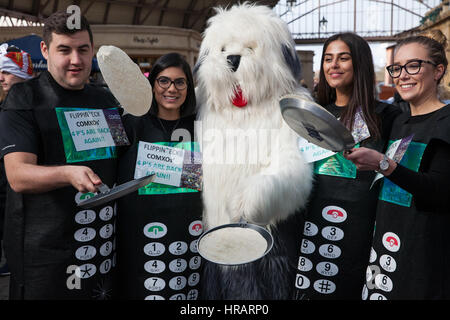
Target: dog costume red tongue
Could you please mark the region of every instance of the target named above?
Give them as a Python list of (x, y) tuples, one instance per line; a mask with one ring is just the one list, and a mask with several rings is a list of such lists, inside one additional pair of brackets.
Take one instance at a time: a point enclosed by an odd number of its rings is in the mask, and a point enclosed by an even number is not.
[(238, 86), (235, 91), (235, 95), (232, 102), (234, 106), (241, 108), (246, 106), (247, 104), (247, 100), (243, 97), (241, 88)]

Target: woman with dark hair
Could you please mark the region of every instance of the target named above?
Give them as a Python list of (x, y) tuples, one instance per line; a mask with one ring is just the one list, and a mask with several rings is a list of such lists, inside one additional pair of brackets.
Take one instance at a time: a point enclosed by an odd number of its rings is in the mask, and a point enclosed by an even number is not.
[[(152, 105), (148, 113), (140, 117), (125, 115), (123, 120), (131, 145), (119, 158), (119, 184), (154, 172), (158, 183), (154, 182), (121, 199), (118, 205), (117, 234), (117, 255), (119, 299), (196, 299), (199, 293), (198, 288), (201, 260), (196, 250), (196, 241), (202, 231), (202, 205), (200, 192), (192, 186), (183, 184), (183, 174), (193, 155), (198, 149), (196, 143), (191, 140), (194, 136), (195, 107), (196, 103), (193, 78), (188, 64), (178, 53), (171, 53), (158, 58), (150, 73), (149, 80), (153, 89), (153, 98)], [(191, 178), (199, 178), (198, 169)], [(175, 160), (181, 161), (182, 166), (177, 166)], [(182, 170), (181, 178), (177, 173)]]
[[(375, 176), (375, 172), (357, 172), (356, 166), (346, 159), (341, 152), (314, 163), (315, 183), (305, 215), (305, 224), (298, 263), (296, 281), (296, 299), (360, 299), (362, 288), (365, 282), (366, 261), (369, 257), (371, 239), (373, 234), (378, 187), (369, 188)], [(366, 41), (354, 33), (341, 33), (331, 37), (324, 43), (318, 87), (318, 102), (339, 119), (353, 133), (353, 127), (361, 128), (361, 118), (364, 122), (365, 133), (360, 137), (358, 145), (366, 146), (382, 151), (385, 147), (386, 138), (392, 121), (397, 112), (394, 107), (375, 101), (375, 77), (371, 51)]]
[(439, 86), (445, 74), (448, 64), (446, 53), (447, 40), (441, 32), (434, 32), (429, 34), (409, 37), (399, 42), (395, 48), (393, 64), (386, 67), (402, 99), (408, 102), (410, 107), (408, 112), (403, 113), (395, 119), (389, 138), (389, 143), (395, 147), (399, 141), (411, 141), (397, 147), (405, 152), (401, 159), (388, 153), (384, 154), (368, 148), (355, 149), (346, 157), (355, 163), (359, 171), (372, 172), (376, 170), (385, 178), (380, 192), (376, 215), (376, 224), (367, 274), (367, 282), (363, 292), (363, 299), (377, 300), (392, 299), (450, 299), (450, 245), (447, 239), (450, 222), (450, 107), (439, 99)]

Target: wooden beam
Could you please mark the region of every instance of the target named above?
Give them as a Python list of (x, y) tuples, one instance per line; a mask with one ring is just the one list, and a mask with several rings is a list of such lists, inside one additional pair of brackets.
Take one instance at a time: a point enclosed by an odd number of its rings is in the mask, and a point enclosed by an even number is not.
[(140, 23), (142, 26), (151, 14), (153, 11), (162, 0), (155, 0), (149, 10), (145, 16), (140, 22)]
[(91, 0), (87, 7), (82, 11), (82, 15), (85, 16), (88, 11), (95, 2), (94, 0)]
[(214, 0), (213, 3), (210, 4), (212, 5), (206, 6), (199, 12), (197, 17), (190, 26), (189, 29), (193, 29), (196, 23), (202, 20), (206, 19), (208, 13), (212, 8), (213, 7), (217, 6), (217, 4), (219, 0)]
[[(156, 7), (155, 3), (159, 3), (159, 1), (157, 0), (153, 3), (144, 3), (142, 4), (136, 3), (120, 0), (96, 0), (96, 2), (101, 3), (109, 3), (117, 5), (125, 6), (130, 7), (140, 7), (143, 9), (150, 9), (148, 10), (156, 9), (173, 12), (175, 13), (184, 14), (186, 10), (176, 8), (164, 7), (164, 5), (161, 7)], [(198, 13), (198, 12), (193, 11), (191, 12), (187, 12), (194, 15)]]
[(169, 5), (170, 0), (165, 0), (165, 2), (163, 6), (160, 11), (160, 15), (158, 23), (158, 26), (161, 26), (162, 25), (163, 17), (164, 19), (165, 10), (163, 10), (168, 8), (168, 3)]
[(31, 11), (33, 15), (38, 16), (39, 16), (41, 5), (41, 0), (33, 0), (32, 5), (32, 9)]
[(103, 17), (103, 24), (107, 24), (109, 12), (111, 4), (109, 3), (107, 3), (105, 9)]
[(195, 7), (198, 1), (199, 0), (191, 0), (191, 1), (187, 8), (186, 7), (186, 13), (184, 14), (183, 21), (181, 27), (183, 28), (187, 28), (189, 24), (190, 16), (187, 12), (192, 11)]
[(135, 8), (133, 16), (132, 24), (135, 25), (139, 25), (140, 23), (140, 18), (142, 10), (142, 5), (145, 4), (145, 0), (139, 0)]
[(54, 0), (53, 8), (52, 13), (56, 12), (57, 11), (58, 11), (59, 0)]
[(42, 6), (41, 4), (40, 12), (44, 11), (45, 9), (51, 1), (52, 0), (46, 0), (46, 1)]
[(40, 19), (37, 17), (33, 15), (27, 14), (17, 11), (10, 10), (6, 9), (1, 9), (0, 7), (0, 15), (3, 15), (9, 17), (7, 18), (13, 17), (17, 19), (23, 19), (36, 22), (40, 22)]

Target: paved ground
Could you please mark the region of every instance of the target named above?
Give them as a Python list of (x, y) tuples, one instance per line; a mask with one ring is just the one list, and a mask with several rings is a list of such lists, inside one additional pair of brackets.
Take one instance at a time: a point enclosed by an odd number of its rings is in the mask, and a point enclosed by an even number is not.
[[(0, 277), (0, 300), (8, 300), (9, 292), (9, 276)], [(4, 262), (5, 261), (3, 255), (1, 258), (0, 266), (2, 266)]]

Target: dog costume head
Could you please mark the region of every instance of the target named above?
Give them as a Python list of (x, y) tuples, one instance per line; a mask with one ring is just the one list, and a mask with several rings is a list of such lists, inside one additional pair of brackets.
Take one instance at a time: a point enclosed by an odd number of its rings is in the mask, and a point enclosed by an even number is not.
[(234, 6), (228, 10), (220, 8), (216, 9), (217, 14), (209, 20), (200, 51), (200, 58), (194, 70), (198, 83), (198, 91), (202, 99), (207, 99), (204, 104), (220, 112), (233, 112), (237, 108), (255, 108), (261, 102), (271, 98), (294, 92), (300, 77), (300, 63), (295, 50), (295, 45), (285, 22), (280, 19), (269, 7), (245, 4)]

